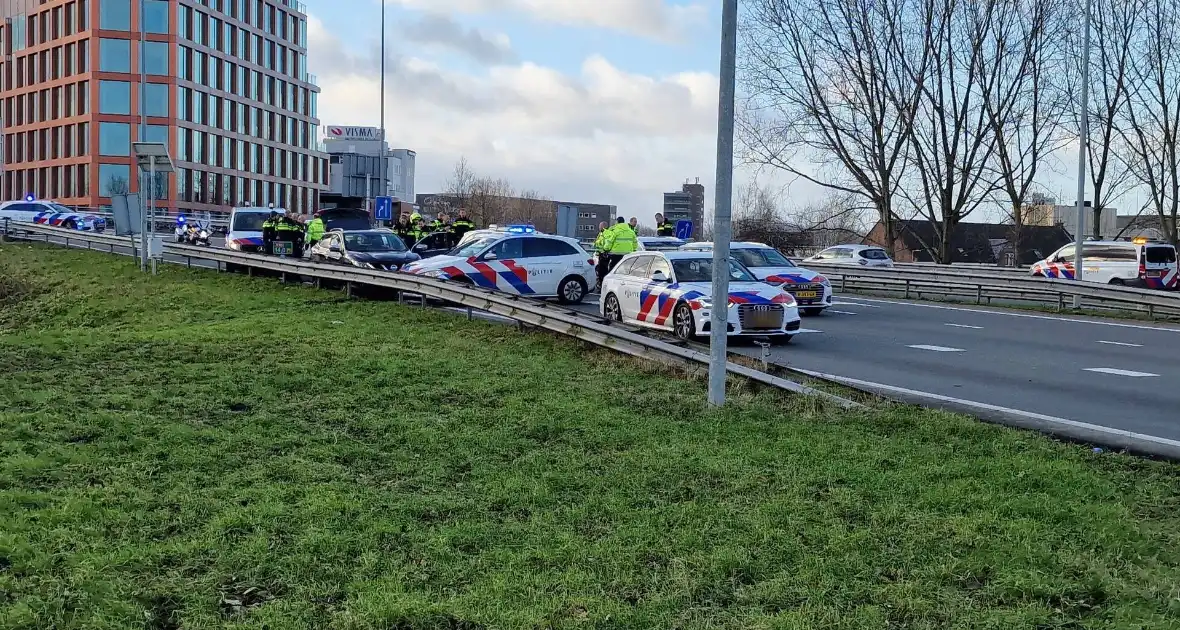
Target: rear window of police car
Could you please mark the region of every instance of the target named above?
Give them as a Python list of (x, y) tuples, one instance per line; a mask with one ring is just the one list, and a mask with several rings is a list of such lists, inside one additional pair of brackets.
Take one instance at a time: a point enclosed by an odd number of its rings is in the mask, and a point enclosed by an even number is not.
[(1158, 264), (1168, 264), (1177, 262), (1177, 255), (1174, 247), (1169, 245), (1165, 246), (1153, 246), (1145, 247), (1145, 258), (1147, 263)]

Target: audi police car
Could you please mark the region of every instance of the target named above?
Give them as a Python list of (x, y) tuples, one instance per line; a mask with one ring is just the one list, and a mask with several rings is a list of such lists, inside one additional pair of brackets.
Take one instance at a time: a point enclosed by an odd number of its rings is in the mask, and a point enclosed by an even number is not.
[[(687, 340), (710, 334), (713, 264), (710, 255), (697, 251), (670, 252), (638, 252), (626, 255), (604, 279), (600, 293), (600, 312), (609, 319), (672, 332), (681, 339)], [(741, 264), (731, 260), (728, 271), (730, 279), (727, 309), (728, 335), (769, 337), (773, 343), (786, 343), (800, 330), (800, 317), (795, 299), (780, 287), (761, 282)]]
[(0, 221), (6, 220), (26, 222), (77, 230), (103, 232), (108, 224), (104, 218), (89, 213), (77, 212), (63, 205), (47, 200), (38, 200), (30, 195), (23, 200), (0, 203)]
[[(735, 242), (730, 245), (732, 257), (744, 265), (761, 281), (781, 287), (795, 298), (803, 315), (817, 315), (832, 304), (833, 294), (830, 282), (825, 276), (797, 265), (777, 250), (765, 244), (750, 242)], [(684, 251), (712, 252), (713, 243), (690, 243), (680, 248)]]
[(597, 281), (589, 255), (575, 239), (538, 233), (532, 226), (510, 226), (502, 230), (488, 231), (468, 239), (444, 255), (436, 256), (406, 265), (403, 272), (465, 283), (529, 297), (555, 297), (565, 304), (580, 303)]

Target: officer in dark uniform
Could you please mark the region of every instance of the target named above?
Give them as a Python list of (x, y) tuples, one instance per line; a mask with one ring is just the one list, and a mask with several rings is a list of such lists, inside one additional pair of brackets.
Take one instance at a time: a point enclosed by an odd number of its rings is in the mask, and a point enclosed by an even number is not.
[(665, 220), (664, 216), (660, 213), (656, 213), (655, 218), (656, 224), (657, 236), (662, 237), (675, 237), (675, 225), (673, 222)]
[(458, 215), (451, 225), (455, 243), (458, 243), (467, 232), (476, 229), (476, 225), (467, 215), (466, 210), (461, 208), (458, 212)]
[(268, 255), (273, 255), (274, 251), (274, 242), (278, 236), (279, 214), (273, 210), (269, 216), (262, 224), (262, 230), (264, 245), (264, 253)]
[(407, 247), (412, 247), (413, 243), (410, 233), (411, 231), (411, 227), (409, 213), (405, 212), (402, 212), (394, 228), (398, 236), (406, 243)]

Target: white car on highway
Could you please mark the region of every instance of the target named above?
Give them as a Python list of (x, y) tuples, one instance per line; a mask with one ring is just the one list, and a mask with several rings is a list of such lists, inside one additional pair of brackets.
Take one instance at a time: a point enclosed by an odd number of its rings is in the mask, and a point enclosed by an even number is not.
[[(1152, 242), (1140, 238), (1132, 241), (1087, 241), (1083, 243), (1083, 281), (1155, 289), (1174, 290), (1180, 287), (1180, 268), (1175, 247), (1168, 243)], [(1071, 279), (1076, 278), (1074, 265), (1076, 244), (1069, 244), (1031, 266), (1029, 274), (1035, 277)]]
[[(833, 295), (830, 281), (820, 273), (798, 266), (777, 250), (765, 244), (753, 242), (734, 242), (730, 244), (731, 256), (746, 267), (761, 281), (780, 287), (792, 295), (797, 301), (800, 311), (805, 315), (817, 315), (832, 304)], [(713, 249), (712, 242), (689, 243), (680, 248), (683, 251), (711, 253)]]
[(581, 303), (597, 280), (590, 256), (575, 239), (538, 233), (530, 226), (513, 226), (502, 231), (484, 232), (446, 253), (409, 264), (402, 268), (403, 272), (465, 283), (529, 297), (555, 297), (565, 304)]
[[(638, 252), (626, 255), (604, 279), (600, 294), (600, 313), (609, 319), (672, 332), (681, 339), (688, 340), (710, 334), (710, 326), (713, 267), (712, 258), (703, 252), (671, 251), (667, 252)], [(795, 299), (780, 287), (761, 282), (741, 264), (730, 260), (728, 272), (730, 282), (727, 308), (728, 334), (732, 336), (752, 336), (769, 337), (774, 343), (786, 343), (800, 330), (800, 318)]]
[(829, 247), (808, 258), (804, 258), (801, 262), (805, 264), (811, 263), (837, 265), (855, 265), (867, 267), (880, 267), (889, 268), (894, 266), (894, 262), (882, 247), (854, 244)]
[(85, 231), (103, 232), (107, 226), (107, 221), (102, 217), (89, 213), (76, 211), (52, 201), (35, 199), (32, 195), (23, 200), (0, 203), (0, 222), (6, 220), (32, 223)]

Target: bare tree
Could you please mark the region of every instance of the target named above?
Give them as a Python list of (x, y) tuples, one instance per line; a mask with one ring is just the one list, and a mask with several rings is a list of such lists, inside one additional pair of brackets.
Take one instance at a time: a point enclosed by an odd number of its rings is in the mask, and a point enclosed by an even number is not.
[(869, 216), (873, 208), (865, 206), (863, 198), (847, 194), (837, 194), (818, 201), (787, 211), (786, 215), (789, 222), (795, 225), (808, 236), (809, 243), (818, 248), (861, 241), (869, 232), (872, 226)]
[[(1092, 235), (1100, 238), (1100, 219), (1102, 210), (1126, 191), (1133, 180), (1130, 171), (1119, 157), (1124, 149), (1119, 126), (1124, 117), (1130, 99), (1131, 63), (1136, 27), (1143, 10), (1143, 0), (1093, 0), (1092, 11), (1090, 83), (1089, 141), (1086, 146), (1088, 171), (1093, 193)], [(1073, 62), (1066, 66), (1072, 94), (1080, 94), (1081, 70), (1085, 57), (1082, 51), (1082, 22), (1080, 18), (1074, 20), (1075, 28), (1068, 31), (1068, 58)], [(1080, 103), (1076, 101), (1071, 109), (1074, 129), (1080, 129)]]
[(1061, 0), (1013, 0), (1010, 8), (984, 42), (987, 65), (994, 74), (994, 81), (985, 84), (984, 107), (996, 142), (994, 168), (1012, 229), (1010, 239), (1014, 250), (1020, 253), (1026, 224), (1042, 224), (1042, 216), (1030, 216), (1043, 212), (1044, 204), (1029, 203), (1036, 181), (1047, 160), (1069, 140), (1061, 129), (1069, 106), (1069, 96), (1062, 82), (1054, 80), (1054, 73), (1062, 62), (1066, 48), (1060, 44), (1064, 37), (1064, 25), (1072, 16), (1066, 13)]
[(468, 189), (468, 198), (462, 207), (467, 208), (469, 214), (478, 225), (503, 224), (510, 213), (514, 192), (512, 187), (506, 180), (487, 177), (479, 177), (472, 180)]
[(515, 199), (509, 216), (505, 217), (505, 221), (514, 223), (529, 224), (544, 232), (557, 232), (557, 219), (556, 206), (551, 200), (534, 190), (525, 190), (520, 192)]
[(1138, 0), (1134, 3), (1142, 8), (1138, 14), (1144, 18), (1137, 27), (1128, 64), (1129, 85), (1124, 124), (1119, 127), (1126, 155), (1125, 162), (1132, 177), (1147, 190), (1150, 205), (1159, 217), (1161, 231), (1172, 244), (1178, 244), (1177, 213), (1180, 208), (1180, 85), (1180, 37), (1176, 34), (1180, 26), (1180, 7), (1177, 0)]
[(465, 207), (472, 194), (474, 184), (478, 178), (469, 165), (465, 157), (459, 158), (445, 184), (444, 195), (455, 202), (459, 208)]
[(740, 72), (747, 97), (737, 126), (746, 162), (774, 168), (837, 192), (861, 196), (875, 208), (892, 248), (895, 216), (894, 202), (902, 181), (914, 123), (915, 106), (932, 56), (922, 37), (915, 37), (913, 25), (925, 17), (912, 0), (752, 0), (743, 18)]

